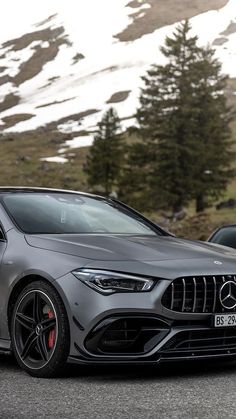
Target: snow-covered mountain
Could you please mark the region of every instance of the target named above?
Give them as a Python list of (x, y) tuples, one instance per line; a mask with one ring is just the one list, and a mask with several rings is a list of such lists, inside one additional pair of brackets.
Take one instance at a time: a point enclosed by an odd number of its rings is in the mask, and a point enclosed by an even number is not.
[(43, 126), (74, 134), (74, 138), (68, 146), (90, 145), (93, 132), (104, 111), (111, 105), (115, 106), (123, 122), (124, 128), (134, 124), (133, 116), (137, 106), (141, 83), (141, 77), (153, 62), (163, 63), (163, 57), (159, 50), (166, 36), (172, 33), (176, 24), (185, 18), (190, 18), (193, 33), (198, 35), (200, 44), (214, 43), (217, 57), (221, 60), (224, 72), (236, 78), (236, 0), (132, 0), (58, 0), (40, 1), (24, 0), (8, 0), (1, 9), (0, 52), (0, 128), (3, 133), (28, 131)]

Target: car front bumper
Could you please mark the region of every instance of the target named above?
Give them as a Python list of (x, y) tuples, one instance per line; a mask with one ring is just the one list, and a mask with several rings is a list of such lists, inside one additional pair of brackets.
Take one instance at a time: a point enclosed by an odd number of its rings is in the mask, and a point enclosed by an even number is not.
[(85, 364), (154, 364), (165, 361), (187, 360), (236, 356), (236, 328), (213, 328), (212, 313), (183, 313), (170, 310), (164, 307), (161, 302), (163, 295), (170, 283), (169, 279), (158, 282), (152, 291), (140, 293), (120, 293), (109, 295), (102, 295), (84, 284), (71, 273), (56, 280), (56, 285), (66, 307), (70, 324), (71, 340), (69, 362)]

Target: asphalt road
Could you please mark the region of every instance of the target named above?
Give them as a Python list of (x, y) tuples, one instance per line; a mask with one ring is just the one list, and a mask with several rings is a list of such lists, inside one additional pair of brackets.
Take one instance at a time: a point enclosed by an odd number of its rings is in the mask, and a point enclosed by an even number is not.
[(214, 418), (225, 419), (236, 418), (236, 362), (232, 363), (215, 362), (211, 363), (167, 365), (161, 367), (109, 368), (87, 368), (69, 367), (65, 378), (44, 380), (29, 377), (19, 369), (13, 359), (2, 355), (0, 361), (0, 419), (25, 418), (29, 419), (42, 418), (67, 418), (138, 419), (165, 418), (178, 419)]

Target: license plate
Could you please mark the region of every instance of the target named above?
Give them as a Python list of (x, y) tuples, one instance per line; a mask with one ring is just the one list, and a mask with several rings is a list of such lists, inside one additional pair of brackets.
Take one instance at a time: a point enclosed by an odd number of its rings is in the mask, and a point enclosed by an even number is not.
[(217, 327), (229, 327), (236, 326), (236, 314), (223, 314), (218, 315), (215, 315), (214, 318), (214, 326)]

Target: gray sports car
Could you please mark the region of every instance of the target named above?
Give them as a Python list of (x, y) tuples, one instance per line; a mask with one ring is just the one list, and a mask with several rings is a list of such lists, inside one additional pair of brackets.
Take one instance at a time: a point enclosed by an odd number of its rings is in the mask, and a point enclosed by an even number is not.
[(236, 250), (213, 244), (185, 240), (174, 237), (132, 209), (115, 200), (77, 192), (37, 188), (18, 188), (6, 187), (0, 190), (0, 351), (12, 351), (21, 367), (33, 376), (48, 377), (57, 375), (67, 362), (83, 364), (156, 364), (161, 361), (221, 357), (235, 357), (236, 351)]

